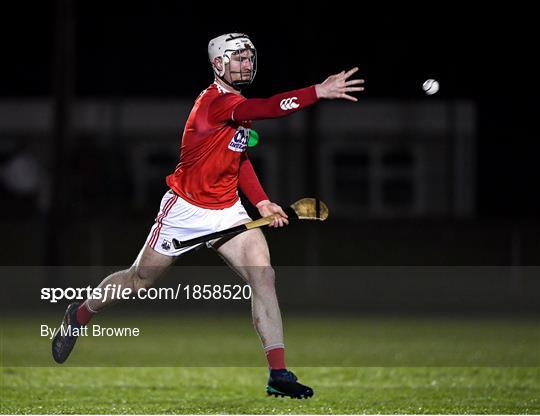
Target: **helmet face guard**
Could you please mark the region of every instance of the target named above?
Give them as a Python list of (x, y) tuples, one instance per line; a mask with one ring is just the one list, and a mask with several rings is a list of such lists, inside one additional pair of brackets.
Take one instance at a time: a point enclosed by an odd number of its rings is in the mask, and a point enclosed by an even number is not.
[[(247, 48), (238, 50), (232, 52), (229, 58), (228, 62), (224, 60), (224, 64), (229, 64), (229, 71), (232, 79), (234, 74), (238, 74), (239, 78), (231, 81), (232, 86), (238, 89), (248, 86), (252, 83), (255, 77), (257, 68), (257, 59), (256, 50), (251, 48)], [(232, 60), (238, 60), (239, 70), (233, 72), (231, 62)], [(249, 65), (250, 69), (249, 74), (248, 74), (243, 71), (244, 67), (244, 63), (245, 59), (250, 61)]]
[[(236, 89), (241, 89), (250, 85), (253, 81), (255, 77), (257, 69), (257, 53), (253, 44), (247, 35), (239, 33), (233, 33), (220, 36), (211, 40), (208, 47), (209, 59), (216, 76), (229, 85)], [(224, 77), (226, 70), (226, 65), (229, 65), (231, 79), (235, 74), (239, 74), (239, 79), (232, 79), (231, 82), (226, 81)], [(221, 71), (214, 64), (214, 58), (221, 58), (222, 64)], [(246, 58), (249, 60), (249, 74), (244, 73), (245, 63)], [(232, 61), (237, 61), (239, 69), (234, 71), (231, 70), (232, 65)]]

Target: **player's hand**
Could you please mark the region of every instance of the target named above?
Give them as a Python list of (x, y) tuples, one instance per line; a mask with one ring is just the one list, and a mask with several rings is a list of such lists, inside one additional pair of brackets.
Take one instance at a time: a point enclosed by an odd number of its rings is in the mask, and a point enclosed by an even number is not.
[(333, 99), (345, 99), (356, 102), (358, 99), (348, 94), (351, 92), (360, 92), (364, 90), (364, 87), (360, 87), (356, 85), (364, 84), (364, 79), (358, 79), (348, 80), (349, 77), (359, 70), (355, 67), (347, 72), (343, 71), (337, 74), (329, 76), (323, 83), (316, 85), (316, 91), (318, 98)]
[(280, 206), (268, 200), (264, 200), (257, 203), (256, 207), (259, 211), (261, 217), (266, 217), (272, 215), (277, 214), (275, 219), (269, 224), (269, 227), (282, 227), (289, 224), (287, 215)]

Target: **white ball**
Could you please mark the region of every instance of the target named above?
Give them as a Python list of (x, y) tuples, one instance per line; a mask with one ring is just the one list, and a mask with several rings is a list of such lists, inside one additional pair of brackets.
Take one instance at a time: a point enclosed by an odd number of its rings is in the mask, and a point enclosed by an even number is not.
[(427, 95), (432, 95), (438, 92), (439, 88), (439, 82), (436, 80), (432, 79), (428, 79), (423, 83), (422, 87), (424, 91)]

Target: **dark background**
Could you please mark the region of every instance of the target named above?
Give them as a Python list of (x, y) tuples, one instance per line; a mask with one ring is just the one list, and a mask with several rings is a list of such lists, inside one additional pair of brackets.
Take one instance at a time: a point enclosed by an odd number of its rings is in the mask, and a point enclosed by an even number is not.
[[(0, 91), (3, 100), (53, 99), (56, 103), (55, 130), (66, 142), (51, 142), (50, 146), (69, 147), (70, 134), (62, 129), (62, 112), (79, 99), (194, 99), (212, 80), (206, 49), (209, 39), (225, 32), (238, 31), (249, 33), (257, 48), (259, 68), (255, 84), (244, 94), (249, 97), (261, 97), (323, 81), (326, 76), (357, 65), (367, 85), (358, 105), (375, 100), (411, 101), (428, 99), (421, 89), (422, 80), (435, 77), (442, 85), (436, 99), (445, 101), (468, 100), (476, 106), (476, 157), (474, 215), (464, 219), (447, 214), (438, 217), (385, 219), (364, 217), (330, 222), (323, 227), (303, 224), (293, 226), (289, 235), (267, 232), (276, 265), (427, 265), (512, 266), (537, 265), (540, 246), (538, 216), (539, 209), (537, 155), (539, 148), (535, 123), (538, 112), (534, 60), (537, 50), (531, 10), (488, 7), (475, 9), (470, 6), (399, 8), (383, 5), (378, 11), (360, 3), (327, 3), (318, 5), (299, 2), (220, 3), (167, 1), (123, 2), (76, 2), (62, 1), (12, 4), (3, 27), (5, 45)], [(3, 189), (4, 226), (20, 240), (19, 246), (8, 244), (3, 252), (5, 265), (88, 265), (95, 258), (88, 255), (88, 235), (76, 227), (99, 224), (103, 230), (100, 264), (130, 264), (146, 236), (165, 185), (157, 182), (155, 196), (142, 211), (107, 203), (112, 196), (131, 192), (123, 183), (129, 171), (105, 178), (99, 190), (81, 185), (79, 200), (93, 205), (94, 209), (69, 216), (61, 188), (71, 169), (93, 169), (93, 165), (82, 167), (74, 156), (62, 157), (59, 151), (52, 174), (56, 178), (52, 209), (43, 211)], [(185, 264), (218, 264), (220, 260), (203, 250), (204, 254), (186, 256)], [(521, 296), (538, 287), (537, 280), (530, 278), (512, 299), (516, 305), (525, 298), (532, 305), (533, 299)], [(98, 149), (93, 150), (97, 167), (103, 161)], [(116, 154), (121, 161), (122, 155), (119, 147)]]
[[(367, 9), (361, 4), (347, 3), (316, 6), (301, 2), (279, 2), (252, 4), (248, 6), (170, 1), (129, 3), (73, 2), (74, 90), (76, 97), (195, 97), (211, 78), (211, 72), (207, 64), (206, 45), (209, 38), (228, 31), (245, 31), (251, 35), (259, 51), (259, 71), (254, 86), (245, 93), (249, 96), (262, 96), (319, 82), (327, 75), (357, 65), (367, 87), (362, 99), (379, 98), (422, 98), (421, 82), (429, 76), (441, 82), (440, 98), (467, 98), (475, 101), (478, 111), (478, 131), (477, 212), (480, 217), (534, 218), (540, 207), (536, 186), (537, 182), (536, 154), (539, 148), (533, 123), (537, 111), (533, 62), (535, 47), (531, 11), (524, 8), (481, 8), (453, 6), (445, 8)], [(54, 93), (55, 68), (55, 30), (59, 31), (59, 19), (54, 2), (21, 3), (4, 28), (7, 49), (0, 88), (3, 97), (47, 97)]]

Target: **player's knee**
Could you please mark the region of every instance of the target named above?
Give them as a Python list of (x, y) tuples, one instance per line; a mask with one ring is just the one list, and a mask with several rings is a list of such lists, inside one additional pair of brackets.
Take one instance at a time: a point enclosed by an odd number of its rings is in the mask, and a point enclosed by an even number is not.
[(133, 281), (134, 289), (136, 290), (149, 288), (153, 285), (155, 278), (153, 271), (147, 267), (141, 267), (139, 265), (133, 266), (130, 270), (131, 276)]
[(251, 274), (250, 283), (252, 286), (259, 287), (274, 287), (275, 283), (275, 272), (272, 266), (260, 266), (258, 267), (253, 267), (250, 273)]

